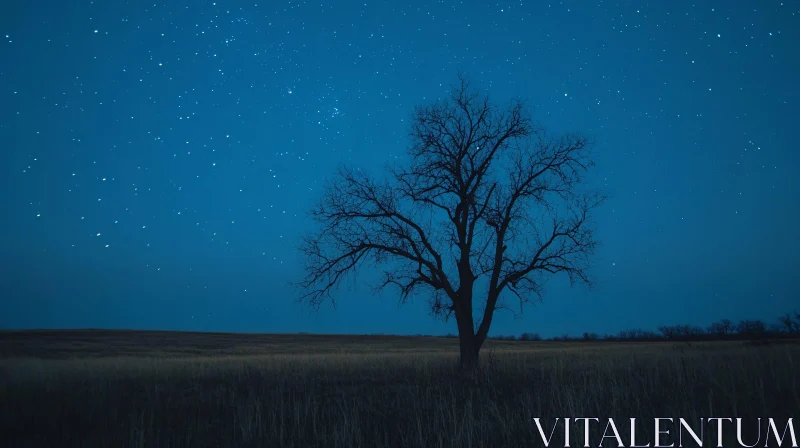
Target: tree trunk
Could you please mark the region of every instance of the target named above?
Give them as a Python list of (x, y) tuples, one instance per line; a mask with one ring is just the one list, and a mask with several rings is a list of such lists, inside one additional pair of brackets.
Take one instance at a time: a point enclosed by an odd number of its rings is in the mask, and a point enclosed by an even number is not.
[(464, 370), (472, 370), (478, 367), (479, 355), (479, 346), (475, 335), (471, 309), (470, 305), (462, 308), (460, 312), (456, 310), (456, 318), (459, 334), (460, 358), (460, 367)]
[(459, 336), (460, 356), (460, 368), (463, 370), (473, 370), (478, 367), (479, 357), (479, 349), (476, 347), (474, 334), (471, 331), (465, 334), (460, 332)]

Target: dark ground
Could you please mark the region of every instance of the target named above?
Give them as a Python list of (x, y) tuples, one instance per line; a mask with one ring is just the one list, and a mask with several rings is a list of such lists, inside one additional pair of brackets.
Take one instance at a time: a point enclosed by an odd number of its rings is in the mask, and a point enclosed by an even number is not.
[[(794, 340), (757, 346), (747, 342), (662, 343), (578, 343), (490, 341), (482, 355), (482, 370), (466, 375), (456, 371), (457, 339), (419, 337), (222, 334), (136, 331), (77, 330), (0, 331), (0, 443), (12, 447), (38, 446), (257, 447), (542, 446), (532, 418), (572, 417), (627, 418), (680, 417), (691, 419), (714, 417), (770, 417), (785, 421), (800, 409), (800, 383), (797, 372), (800, 347)], [(653, 428), (645, 426), (637, 432), (637, 440), (652, 441)], [(582, 427), (573, 428), (573, 446), (582, 446)], [(707, 446), (715, 446), (715, 431), (706, 431)], [(592, 430), (593, 446), (602, 434), (603, 427)], [(624, 441), (629, 435), (620, 429)]]

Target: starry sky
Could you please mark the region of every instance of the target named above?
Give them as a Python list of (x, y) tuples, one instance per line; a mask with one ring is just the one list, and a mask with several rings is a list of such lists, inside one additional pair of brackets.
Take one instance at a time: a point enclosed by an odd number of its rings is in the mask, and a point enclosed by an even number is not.
[(340, 163), (380, 174), (387, 163), (404, 161), (412, 108), (444, 96), (460, 70), (501, 106), (514, 97), (524, 98), (534, 119), (551, 132), (580, 131), (594, 138), (596, 167), (588, 180), (611, 197), (594, 215), (601, 247), (593, 271), (596, 289), (570, 288), (565, 278), (552, 278), (543, 303), (526, 308), (522, 318), (500, 312), (490, 334), (607, 332), (682, 323), (705, 325), (719, 318), (772, 320), (798, 306), (800, 257), (797, 125), (800, 121), (800, 4), (796, 1), (514, 1), (503, 3), (471, 1), (191, 1), (150, 2), (33, 0), (6, 4), (0, 18), (0, 142), (3, 154), (0, 235), (0, 328), (120, 328), (259, 332), (455, 334), (455, 322), (443, 323), (430, 317), (423, 297), (399, 309), (396, 290), (375, 295), (368, 287), (379, 273), (367, 271), (339, 292), (337, 308), (323, 307), (317, 316), (295, 302), (296, 289), (286, 283), (302, 276), (298, 237), (315, 228), (307, 213)]

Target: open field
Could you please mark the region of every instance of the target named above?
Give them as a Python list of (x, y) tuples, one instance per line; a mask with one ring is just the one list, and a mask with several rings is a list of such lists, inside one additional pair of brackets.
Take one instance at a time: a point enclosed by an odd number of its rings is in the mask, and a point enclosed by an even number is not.
[[(230, 333), (202, 333), (155, 331), (101, 330), (33, 330), (29, 331), (0, 331), (0, 358), (21, 357), (32, 357), (52, 359), (98, 357), (171, 357), (233, 355), (241, 356), (258, 355), (386, 352), (437, 352), (457, 350), (457, 339), (451, 338), (399, 336), (357, 335), (264, 334)], [(521, 343), (502, 341), (489, 341), (495, 348), (526, 349), (535, 342)], [(545, 346), (553, 347), (553, 343), (545, 343)]]
[[(697, 420), (702, 417), (772, 417), (784, 422), (800, 410), (800, 345), (790, 341), (756, 347), (746, 342), (672, 343), (578, 343), (489, 341), (482, 354), (483, 370), (471, 376), (456, 371), (457, 339), (411, 337), (217, 334), (90, 330), (0, 332), (0, 446), (295, 447), (393, 447), (543, 446), (532, 417), (543, 417), (552, 428), (552, 417), (639, 418), (646, 422), (655, 417), (680, 417)], [(637, 427), (637, 442), (652, 442), (653, 426)], [(575, 426), (572, 446), (583, 446), (582, 426)], [(716, 433), (709, 429), (703, 437), (714, 447)], [(605, 428), (593, 427), (594, 442)]]

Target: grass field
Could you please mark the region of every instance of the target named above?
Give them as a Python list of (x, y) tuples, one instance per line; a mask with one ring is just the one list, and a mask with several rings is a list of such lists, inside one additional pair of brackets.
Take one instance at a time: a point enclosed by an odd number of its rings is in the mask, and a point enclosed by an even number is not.
[[(508, 447), (543, 446), (532, 418), (592, 417), (620, 419), (666, 417), (693, 419), (712, 417), (772, 417), (784, 421), (800, 410), (800, 345), (791, 341), (757, 346), (746, 342), (670, 343), (578, 343), (489, 341), (482, 354), (482, 370), (469, 376), (457, 372), (457, 339), (416, 337), (223, 334), (89, 330), (0, 332), (0, 446), (102, 447)], [(653, 427), (646, 425), (637, 430), (637, 440), (652, 441)], [(583, 446), (582, 426), (574, 428), (572, 446)], [(707, 431), (703, 437), (715, 446), (715, 431)], [(593, 441), (605, 428), (593, 427)], [(553, 446), (562, 446), (557, 433)]]

